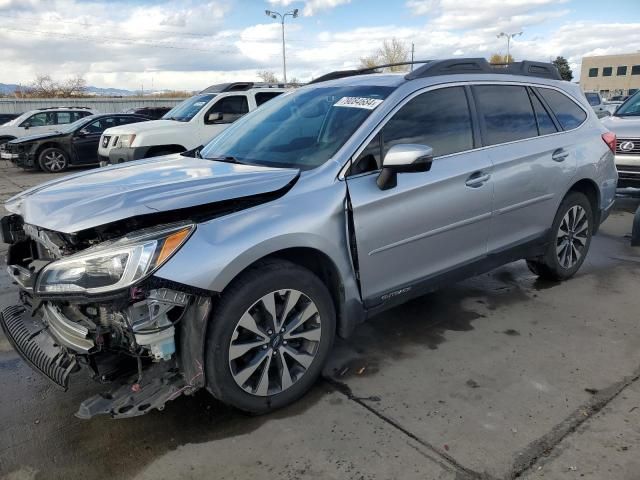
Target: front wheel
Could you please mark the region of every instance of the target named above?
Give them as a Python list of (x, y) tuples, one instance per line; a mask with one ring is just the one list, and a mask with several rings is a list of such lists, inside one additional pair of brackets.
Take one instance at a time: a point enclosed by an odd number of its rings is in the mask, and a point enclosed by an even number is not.
[(317, 379), (328, 356), (334, 339), (336, 325), (334, 305), (326, 286), (309, 270), (286, 261), (269, 261), (247, 271), (225, 290), (211, 317), (207, 338), (206, 374), (208, 388), (216, 398), (239, 409), (255, 414), (264, 413), (290, 404), (309, 390)]
[(589, 249), (593, 232), (593, 214), (590, 202), (585, 195), (579, 192), (571, 192), (565, 197), (558, 210), (551, 229), (550, 236), (546, 253), (540, 258), (527, 260), (527, 264), (530, 270), (542, 278), (552, 280), (563, 280), (569, 278), (575, 274), (584, 261)]
[(40, 154), (38, 158), (38, 164), (43, 171), (51, 173), (56, 173), (65, 171), (68, 167), (68, 156), (64, 151), (58, 148), (45, 148)]

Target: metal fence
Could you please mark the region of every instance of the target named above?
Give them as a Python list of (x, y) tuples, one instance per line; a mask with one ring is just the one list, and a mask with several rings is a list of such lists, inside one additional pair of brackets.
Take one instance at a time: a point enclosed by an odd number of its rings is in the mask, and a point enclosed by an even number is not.
[(101, 113), (117, 113), (131, 108), (164, 106), (168, 107), (172, 107), (183, 101), (185, 98), (153, 98), (135, 97), (105, 98), (98, 97), (94, 98), (62, 98), (44, 99), (32, 98), (28, 99), (0, 98), (0, 113), (20, 113), (35, 109), (51, 107), (66, 106), (87, 107), (96, 110)]

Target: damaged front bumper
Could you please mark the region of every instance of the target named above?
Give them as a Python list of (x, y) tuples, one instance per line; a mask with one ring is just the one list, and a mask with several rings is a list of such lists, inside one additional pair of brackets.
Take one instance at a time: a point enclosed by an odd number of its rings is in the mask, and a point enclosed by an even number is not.
[(184, 394), (190, 394), (204, 386), (203, 357), (203, 346), (198, 340), (210, 310), (210, 299), (201, 296), (185, 313), (179, 329), (175, 336), (180, 344), (180, 352), (159, 358), (153, 356), (150, 348), (145, 349), (138, 345), (137, 356), (127, 352), (114, 352), (112, 348), (104, 348), (104, 338), (65, 316), (60, 309), (48, 303), (43, 304), (34, 315), (30, 312), (30, 304), (6, 307), (0, 314), (0, 325), (5, 335), (18, 354), (34, 369), (60, 388), (66, 391), (69, 387), (70, 377), (83, 372), (99, 383), (114, 384), (112, 388), (81, 403), (76, 416), (85, 420), (102, 413), (118, 419), (146, 414), (153, 409), (163, 410), (166, 403)]
[(46, 269), (55, 262), (72, 258), (71, 245), (55, 232), (39, 230), (24, 224), (16, 216), (0, 221), (1, 239), (10, 244), (7, 258), (9, 275), (18, 287), (21, 304), (5, 308), (0, 314), (0, 325), (10, 343), (27, 363), (59, 387), (66, 390), (73, 375), (83, 372), (99, 383), (114, 385), (111, 390), (83, 401), (76, 415), (81, 418), (90, 418), (96, 415), (105, 414), (118, 418), (142, 415), (154, 409), (163, 409), (165, 404), (183, 394), (189, 394), (204, 386), (203, 368), (205, 329), (211, 306), (211, 295), (207, 292), (148, 276), (130, 287), (98, 294), (44, 292), (36, 288)]

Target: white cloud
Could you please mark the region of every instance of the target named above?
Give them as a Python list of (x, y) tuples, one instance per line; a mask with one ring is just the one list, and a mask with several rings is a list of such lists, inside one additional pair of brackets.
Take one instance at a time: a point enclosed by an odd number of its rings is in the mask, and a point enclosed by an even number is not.
[[(350, 3), (351, 0), (306, 0), (302, 9), (302, 14), (305, 16), (313, 16), (319, 12), (332, 9), (338, 6)], [(298, 1), (296, 0), (267, 0), (270, 5), (287, 7)]]

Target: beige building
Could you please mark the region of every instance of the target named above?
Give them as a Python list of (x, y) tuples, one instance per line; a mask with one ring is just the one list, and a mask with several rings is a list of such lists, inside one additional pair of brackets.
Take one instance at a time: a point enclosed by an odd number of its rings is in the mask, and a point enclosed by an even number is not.
[(606, 98), (616, 95), (626, 95), (631, 94), (640, 89), (640, 52), (625, 54), (584, 57), (582, 61), (580, 83), (584, 91), (598, 91)]

